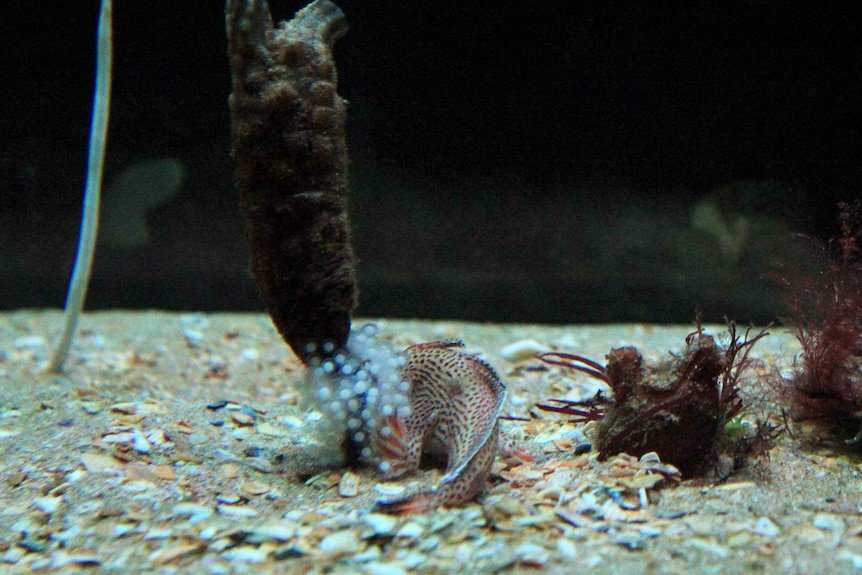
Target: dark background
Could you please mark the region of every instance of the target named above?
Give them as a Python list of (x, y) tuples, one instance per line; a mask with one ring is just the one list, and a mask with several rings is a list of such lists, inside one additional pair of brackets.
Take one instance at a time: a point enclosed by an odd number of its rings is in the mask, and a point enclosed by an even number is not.
[[(630, 3), (525, 0), (521, 2), (341, 1), (352, 27), (336, 48), (341, 94), (350, 102), (348, 130), (351, 153), (352, 210), (362, 292), (360, 314), (535, 322), (690, 321), (698, 308), (713, 322), (726, 314), (743, 321), (770, 321), (781, 313), (775, 286), (767, 277), (776, 262), (795, 261), (792, 232), (834, 236), (836, 202), (858, 196), (862, 174), (860, 141), (862, 98), (862, 23), (849, 4), (801, 2)], [(220, 310), (261, 310), (257, 289), (249, 277), (232, 171), (227, 104), (230, 82), (221, 2), (116, 1), (114, 83), (105, 185), (130, 164), (153, 158), (176, 157), (186, 169), (181, 193), (147, 215), (151, 241), (135, 247), (99, 246), (87, 308), (150, 308)], [(3, 5), (0, 108), (0, 308), (61, 307), (73, 259), (84, 183), (93, 82), (97, 1)], [(714, 235), (692, 224), (692, 213), (702, 204), (716, 208), (726, 224), (744, 222), (739, 251), (728, 253)], [(275, 18), (289, 18), (303, 3), (272, 2)]]

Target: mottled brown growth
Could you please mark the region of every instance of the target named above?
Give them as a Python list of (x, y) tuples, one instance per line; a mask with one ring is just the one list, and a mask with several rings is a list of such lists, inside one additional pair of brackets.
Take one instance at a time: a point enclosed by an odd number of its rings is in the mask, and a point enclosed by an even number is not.
[(459, 341), (448, 340), (411, 346), (404, 352), (407, 358), (403, 376), (411, 383), (411, 414), (402, 422), (393, 421), (394, 433), (382, 439), (379, 449), (389, 464), (389, 476), (394, 477), (417, 468), (422, 453), (446, 456), (446, 472), (436, 490), (387, 505), (388, 511), (423, 512), (441, 505), (459, 505), (471, 500), (485, 484), (498, 448), (498, 420), (506, 395), (505, 386), (491, 367), (480, 359), (452, 348), (464, 345)]
[(345, 103), (336, 91), (336, 73), (331, 51), (333, 43), (347, 31), (346, 18), (339, 8), (329, 0), (317, 0), (296, 14), (292, 20), (275, 28), (265, 0), (228, 0), (226, 10), (227, 33), (234, 90), (229, 101), (232, 119), (233, 153), (251, 257), (251, 272), (258, 282), (274, 324), (299, 358), (308, 363), (310, 343), (319, 351), (326, 341), (343, 348), (349, 333), (351, 315), (357, 300), (350, 226), (347, 214), (347, 175), (348, 159), (345, 138)]
[(607, 372), (616, 398), (624, 397), (608, 409), (599, 427), (596, 444), (602, 459), (623, 452), (639, 456), (651, 451), (657, 452), (663, 460), (678, 467), (685, 477), (696, 474), (714, 447), (720, 427), (724, 423), (719, 410), (719, 391), (716, 381), (723, 369), (724, 359), (711, 336), (700, 335), (688, 344), (682, 357), (648, 370), (644, 367), (641, 355), (634, 347), (613, 349), (608, 356)]
[(753, 344), (768, 333), (764, 330), (749, 340), (738, 337), (732, 321), (729, 325), (730, 342), (726, 348), (719, 347), (711, 336), (704, 334), (700, 328), (688, 336), (683, 354), (654, 366), (646, 366), (639, 350), (630, 346), (612, 349), (608, 355), (606, 367), (580, 356), (558, 353), (546, 354), (541, 358), (551, 364), (564, 366), (581, 371), (608, 383), (613, 393), (613, 401), (605, 401), (608, 407), (599, 407), (593, 402), (572, 403), (556, 400), (559, 405), (539, 405), (539, 409), (575, 416), (579, 420), (600, 420), (595, 442), (601, 460), (623, 452), (637, 456), (653, 451), (657, 452), (662, 460), (679, 468), (683, 476), (689, 477), (703, 473), (719, 447), (719, 435), (725, 424), (741, 410), (742, 404), (738, 394), (738, 383), (742, 373), (750, 364), (748, 354)]

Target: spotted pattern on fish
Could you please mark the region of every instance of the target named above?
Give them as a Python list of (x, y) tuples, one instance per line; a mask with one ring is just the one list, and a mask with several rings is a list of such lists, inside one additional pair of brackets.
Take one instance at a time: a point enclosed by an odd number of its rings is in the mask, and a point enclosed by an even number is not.
[(393, 417), (390, 423), (391, 433), (380, 439), (379, 449), (388, 463), (387, 477), (395, 477), (417, 468), (423, 453), (444, 455), (447, 459), (446, 471), (435, 491), (414, 496), (406, 500), (389, 504), (389, 508), (401, 512), (423, 512), (441, 505), (459, 505), (471, 500), (482, 488), (490, 472), (498, 447), (498, 420), (506, 395), (505, 386), (493, 369), (483, 360), (454, 348), (464, 346), (460, 340), (444, 340), (411, 346), (404, 351), (407, 361), (403, 373), (411, 385), (410, 415), (402, 422)]

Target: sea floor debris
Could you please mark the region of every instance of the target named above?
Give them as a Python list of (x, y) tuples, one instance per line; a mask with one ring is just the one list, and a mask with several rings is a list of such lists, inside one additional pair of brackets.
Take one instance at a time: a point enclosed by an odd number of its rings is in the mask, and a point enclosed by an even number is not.
[[(375, 501), (434, 487), (444, 471), (433, 467), (387, 482), (372, 469), (322, 470), (301, 455), (306, 445), (295, 386), (304, 371), (286, 349), (265, 315), (106, 313), (84, 315), (75, 353), (64, 377), (43, 374), (50, 352), (48, 342), (62, 321), (58, 312), (23, 311), (0, 314), (0, 514), (7, 528), (0, 536), (0, 570), (56, 572), (93, 568), (123, 572), (283, 572), (444, 573), (468, 562), (479, 572), (520, 572), (576, 566), (579, 573), (640, 573), (647, 564), (667, 573), (750, 572), (856, 573), (862, 566), (862, 521), (859, 514), (859, 464), (830, 451), (803, 447), (785, 434), (766, 459), (720, 483), (680, 480), (674, 468), (648, 454), (638, 459), (622, 455), (600, 462), (594, 453), (574, 450), (589, 439), (588, 428), (557, 420), (501, 421), (501, 428), (536, 457), (530, 465), (498, 457), (486, 492), (468, 506), (400, 518), (374, 511)], [(595, 357), (614, 346), (637, 344), (648, 362), (661, 358), (690, 332), (692, 327), (483, 325), (463, 323), (376, 320), (380, 333), (397, 347), (459, 336), (469, 340), (509, 384), (510, 398), (502, 413), (523, 418), (536, 402), (555, 396), (574, 400), (595, 394), (595, 382), (542, 367), (535, 359), (501, 356), (506, 346), (525, 339)], [(784, 370), (799, 349), (794, 337), (775, 330), (751, 353)]]

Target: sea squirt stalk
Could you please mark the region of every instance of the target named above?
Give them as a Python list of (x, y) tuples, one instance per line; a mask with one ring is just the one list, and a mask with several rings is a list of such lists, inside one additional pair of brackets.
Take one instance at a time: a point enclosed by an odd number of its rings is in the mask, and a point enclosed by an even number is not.
[(345, 103), (336, 90), (336, 70), (332, 57), (332, 45), (348, 30), (345, 15), (329, 0), (317, 0), (296, 14), (293, 20), (274, 26), (265, 0), (229, 0), (226, 7), (226, 23), (234, 90), (230, 99), (234, 156), (252, 268), (275, 326), (299, 358), (307, 363), (310, 349), (321, 350), (326, 343), (343, 349), (349, 336), (351, 314), (358, 300), (347, 208), (347, 172), (348, 160), (344, 125), (346, 116)]

